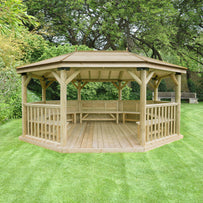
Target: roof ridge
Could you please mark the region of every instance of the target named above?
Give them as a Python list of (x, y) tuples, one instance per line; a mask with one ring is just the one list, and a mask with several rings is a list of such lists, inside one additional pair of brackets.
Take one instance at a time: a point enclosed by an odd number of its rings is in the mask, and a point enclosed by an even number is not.
[(67, 56), (59, 61), (62, 61), (69, 57), (74, 53), (76, 52), (70, 52), (72, 53), (63, 54)]

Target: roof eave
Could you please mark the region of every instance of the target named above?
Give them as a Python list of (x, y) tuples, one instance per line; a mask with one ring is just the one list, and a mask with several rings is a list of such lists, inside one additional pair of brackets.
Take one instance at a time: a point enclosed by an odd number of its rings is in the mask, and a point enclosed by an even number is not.
[(85, 69), (83, 68), (92, 69), (98, 69), (96, 68), (108, 69), (112, 68), (113, 69), (133, 69), (143, 67), (165, 71), (176, 72), (185, 74), (187, 69), (182, 67), (181, 68), (167, 65), (163, 65), (154, 63), (142, 62), (98, 62), (100, 63), (96, 62), (92, 63), (93, 62), (82, 62), (84, 63), (78, 62), (56, 62), (54, 63), (46, 64), (38, 66), (26, 67), (27, 66), (23, 67), (17, 69), (17, 73), (21, 74), (23, 73), (41, 71), (46, 71), (56, 69), (62, 67), (68, 67), (80, 69), (80, 68)]

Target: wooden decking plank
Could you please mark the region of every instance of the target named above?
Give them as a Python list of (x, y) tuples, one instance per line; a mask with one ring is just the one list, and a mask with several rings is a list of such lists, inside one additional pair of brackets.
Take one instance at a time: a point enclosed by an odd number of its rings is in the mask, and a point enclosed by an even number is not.
[[(74, 141), (77, 135), (78, 134), (79, 134), (81, 126), (79, 125), (81, 124), (74, 124), (76, 125), (71, 124), (72, 126), (73, 127), (69, 127), (67, 134), (67, 147), (70, 147)], [(70, 125), (69, 123), (68, 127)]]
[(77, 140), (79, 136), (80, 138), (80, 135), (81, 131), (83, 126), (84, 128), (84, 125), (79, 124), (75, 124), (77, 125), (74, 125), (74, 127), (71, 133), (70, 132), (70, 137), (68, 139), (67, 143), (67, 147), (72, 148), (70, 147), (74, 147), (74, 144)]
[(93, 135), (92, 147), (94, 148), (98, 148), (98, 135), (99, 137), (98, 130), (98, 124), (97, 126), (96, 122), (92, 123), (94, 124)]
[(136, 132), (135, 132), (131, 130), (129, 130), (128, 125), (124, 124), (120, 125), (119, 124), (120, 129), (122, 132), (126, 137), (126, 139), (130, 142), (133, 147), (136, 147), (137, 143), (136, 139), (134, 138), (136, 138), (135, 135)]
[(107, 122), (109, 123), (106, 122), (104, 125), (104, 127), (106, 130), (107, 137), (108, 141), (108, 144), (109, 148), (120, 148), (119, 142), (118, 144), (116, 139), (115, 141), (115, 135), (112, 131), (111, 123)]
[(83, 140), (84, 134), (86, 130), (87, 124), (87, 122), (84, 122), (81, 126), (79, 133), (75, 134), (75, 136), (76, 138), (74, 143), (73, 143), (71, 147), (74, 148), (81, 148), (81, 145)]
[(97, 139), (98, 141), (97, 145), (99, 148), (103, 148), (104, 146), (104, 138), (102, 134), (102, 126), (99, 124), (101, 123), (97, 124), (97, 135), (98, 139)]
[(94, 130), (94, 122), (91, 122), (89, 127), (89, 131), (87, 143), (86, 147), (88, 148), (92, 148), (93, 142), (93, 138), (94, 134), (93, 136)]
[(89, 122), (88, 121), (87, 126), (83, 134), (83, 138), (81, 144), (81, 148), (87, 148), (87, 147), (91, 148), (92, 146), (92, 137), (91, 126), (91, 122)]
[(122, 146), (120, 142), (118, 132), (116, 133), (117, 132), (113, 129), (118, 126), (117, 125), (117, 124), (111, 122), (110, 124), (109, 122), (109, 128), (110, 126), (109, 132), (110, 132), (112, 136), (111, 136), (113, 143), (114, 147), (119, 148), (123, 147)]
[(113, 135), (110, 133), (110, 129), (108, 123), (104, 123), (103, 126), (104, 132), (105, 134), (108, 147), (111, 148), (114, 146), (112, 138)]
[(132, 147), (132, 146), (128, 141), (123, 134), (123, 133), (120, 132), (118, 125), (112, 125), (112, 128), (114, 131), (119, 143), (120, 143), (120, 147), (123, 148), (128, 147)]
[(101, 124), (101, 129), (100, 127), (101, 131), (101, 132), (103, 139), (103, 146), (104, 148), (108, 148), (108, 138), (106, 134), (106, 129), (104, 127), (104, 122), (100, 122)]
[(139, 142), (137, 134), (137, 126), (138, 125), (134, 124), (130, 123), (132, 124), (127, 124), (126, 126), (129, 132), (130, 136), (128, 137), (132, 137), (133, 141), (134, 140), (137, 146)]
[(137, 129), (135, 124), (133, 122), (133, 125), (128, 123), (124, 124), (118, 124), (118, 125), (112, 122), (100, 122), (94, 121), (96, 122), (85, 122), (82, 124), (69, 124), (68, 127), (67, 144), (67, 148), (90, 149), (104, 149), (108, 148), (113, 150), (113, 148), (117, 149), (122, 148), (129, 148), (127, 149), (133, 148), (137, 146), (136, 131)]

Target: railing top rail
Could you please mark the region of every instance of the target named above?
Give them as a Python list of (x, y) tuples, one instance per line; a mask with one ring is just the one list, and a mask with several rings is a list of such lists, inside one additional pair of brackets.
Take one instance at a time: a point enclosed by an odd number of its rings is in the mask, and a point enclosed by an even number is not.
[(179, 104), (177, 103), (162, 103), (160, 104), (148, 104), (147, 103), (146, 108), (157, 107), (171, 106), (176, 106)]
[(38, 104), (29, 103), (25, 104), (25, 106), (30, 107), (38, 107), (51, 108), (60, 108), (60, 105), (52, 104)]

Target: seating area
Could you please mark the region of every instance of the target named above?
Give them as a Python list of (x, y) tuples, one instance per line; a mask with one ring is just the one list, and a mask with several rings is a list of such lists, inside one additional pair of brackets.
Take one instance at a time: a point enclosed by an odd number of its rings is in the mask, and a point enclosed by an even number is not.
[[(186, 92), (181, 92), (181, 99), (185, 100), (189, 100), (189, 103), (198, 103), (198, 98), (196, 97), (196, 93)], [(172, 101), (170, 102), (175, 102), (175, 92), (158, 92), (158, 100), (161, 101), (161, 99), (169, 99)], [(152, 101), (154, 97), (154, 92), (152, 92)]]

